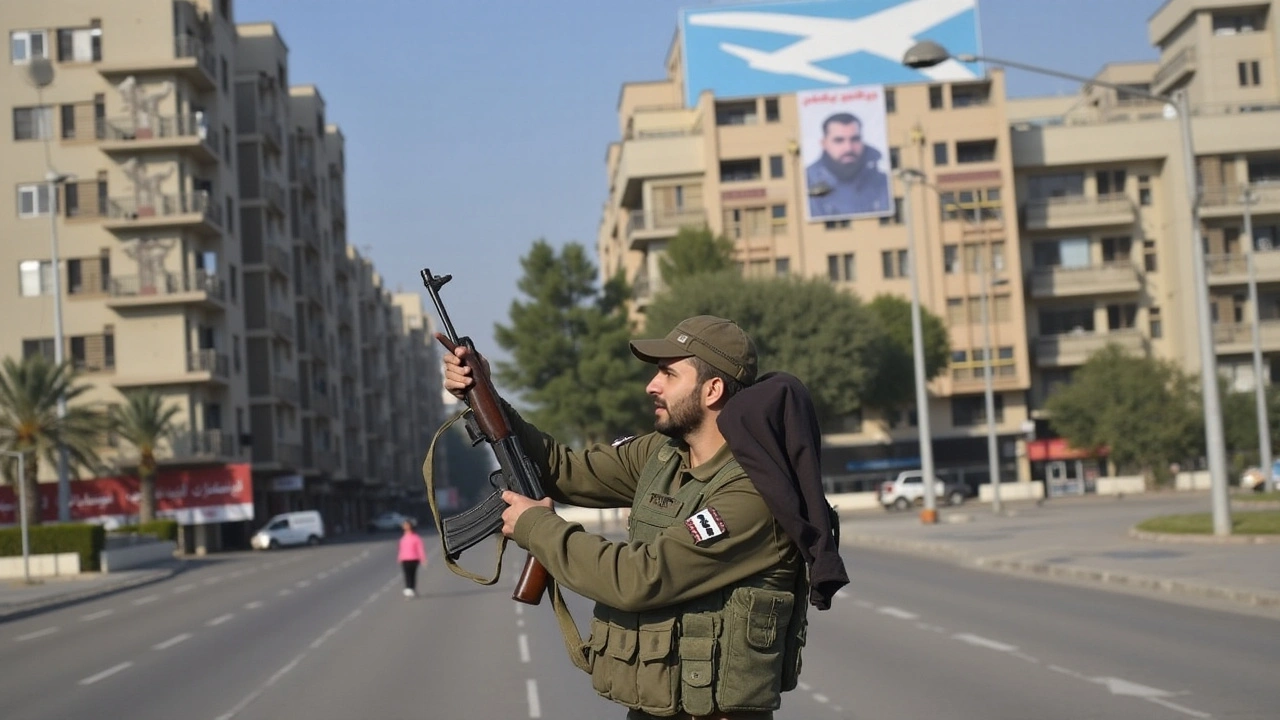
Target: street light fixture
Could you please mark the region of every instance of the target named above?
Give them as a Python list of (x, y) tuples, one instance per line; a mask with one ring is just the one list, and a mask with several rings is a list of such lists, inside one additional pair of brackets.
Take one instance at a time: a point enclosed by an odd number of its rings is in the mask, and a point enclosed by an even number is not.
[(913, 188), (915, 184), (926, 184), (925, 176), (917, 169), (902, 169), (897, 174), (907, 187), (903, 201), (903, 212), (907, 229), (911, 295), (911, 318), (919, 448), (921, 461), (924, 507), (920, 515), (922, 524), (935, 524), (937, 520), (935, 477), (929, 409), (925, 371), (919, 283), (919, 273), (924, 264), (920, 262), (915, 242), (912, 202)]
[(1211, 481), (1212, 516), (1215, 535), (1230, 535), (1232, 531), (1228, 495), (1224, 436), (1207, 283), (1204, 250), (1199, 217), (1199, 191), (1192, 134), (1190, 101), (1186, 89), (1177, 91), (1173, 97), (1158, 95), (1130, 87), (1017, 62), (971, 54), (954, 55), (934, 41), (922, 41), (909, 48), (903, 57), (903, 64), (914, 69), (932, 67), (952, 59), (964, 63), (985, 62), (1003, 65), (1025, 71), (1119, 91), (1128, 95), (1155, 101), (1174, 108), (1178, 116), (1190, 214), (1190, 227), (1192, 235), (1193, 269), (1198, 319), (1198, 343), (1200, 348), (1201, 374), (1207, 456)]
[[(52, 112), (51, 107), (47, 116), (49, 121), (47, 126), (40, 129), (44, 147), (46, 170), (45, 174), (50, 220), (50, 238), (54, 304), (54, 363), (60, 367), (64, 361), (65, 344), (63, 327), (61, 281), (57, 228), (58, 186), (74, 179), (74, 175), (58, 173), (53, 169), (50, 146), (53, 129)], [(43, 90), (54, 81), (54, 69), (52, 63), (45, 57), (35, 57), (30, 60), (27, 70), (27, 81), (36, 88), (39, 112), (44, 112)], [(68, 457), (65, 445), (58, 443), (58, 512), (60, 522), (70, 521), (70, 495)], [(66, 395), (59, 395), (56, 414), (61, 422), (65, 420), (67, 413)]]
[(29, 563), (30, 554), (29, 525), (27, 513), (25, 471), (25, 454), (15, 451), (0, 451), (0, 455), (17, 457), (18, 466), (15, 484), (18, 486), (18, 499), (23, 562), (24, 582), (30, 585), (31, 581)]

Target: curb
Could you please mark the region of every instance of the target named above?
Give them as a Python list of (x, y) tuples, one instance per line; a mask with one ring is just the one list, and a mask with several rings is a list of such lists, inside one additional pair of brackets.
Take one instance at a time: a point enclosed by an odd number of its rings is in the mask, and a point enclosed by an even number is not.
[(1134, 528), (1128, 532), (1129, 536), (1138, 539), (1158, 542), (1217, 545), (1274, 544), (1280, 544), (1280, 535), (1232, 535), (1224, 536), (1193, 534), (1167, 533), (1158, 533), (1138, 530)]
[(1217, 600), (1223, 600), (1252, 607), (1269, 609), (1280, 608), (1280, 593), (1217, 586), (1185, 581), (1094, 569), (1083, 566), (1064, 565), (1003, 559), (996, 557), (977, 557), (948, 545), (866, 535), (854, 535), (841, 539), (853, 545), (879, 548), (948, 561), (971, 568), (1037, 577), (1082, 581), (1101, 586), (1112, 586)]
[(0, 623), (20, 619), (44, 611), (73, 604), (81, 601), (122, 591), (171, 578), (185, 571), (186, 564), (182, 563), (174, 567), (165, 568), (148, 575), (99, 586), (93, 588), (70, 592), (17, 604), (6, 606), (0, 606)]

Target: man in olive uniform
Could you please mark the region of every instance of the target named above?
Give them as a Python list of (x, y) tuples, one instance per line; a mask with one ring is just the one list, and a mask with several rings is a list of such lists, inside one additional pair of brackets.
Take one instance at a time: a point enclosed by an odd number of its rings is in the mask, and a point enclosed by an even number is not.
[[(757, 358), (754, 343), (734, 322), (710, 315), (685, 319), (664, 338), (632, 341), (631, 352), (658, 369), (645, 389), (654, 402), (656, 432), (576, 451), (555, 441), (505, 408), (527, 453), (543, 475), (549, 498), (540, 502), (506, 491), (503, 533), (536, 557), (558, 583), (596, 601), (590, 636), (584, 648), (596, 692), (629, 708), (628, 720), (662, 717), (756, 720), (772, 718), (784, 692), (796, 686), (804, 637), (807, 583), (804, 560), (730, 450), (715, 422), (728, 399), (756, 380)], [(630, 507), (628, 542), (612, 542), (554, 514), (552, 500), (587, 507)], [(462, 346), (445, 357), (445, 387), (460, 398), (473, 383), (470, 369), (460, 361), (469, 352)]]

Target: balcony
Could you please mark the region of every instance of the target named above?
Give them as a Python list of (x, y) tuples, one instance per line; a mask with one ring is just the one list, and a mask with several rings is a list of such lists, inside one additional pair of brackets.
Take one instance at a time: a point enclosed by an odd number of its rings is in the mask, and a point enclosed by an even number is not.
[(1130, 352), (1143, 353), (1146, 348), (1146, 340), (1140, 331), (1131, 329), (1097, 333), (1085, 332), (1043, 336), (1037, 338), (1034, 345), (1036, 365), (1041, 368), (1074, 366), (1081, 365), (1094, 353), (1113, 343)]
[(174, 273), (165, 273), (156, 277), (144, 278), (138, 275), (130, 276), (114, 276), (110, 279), (108, 306), (120, 312), (141, 308), (151, 308), (175, 305), (192, 304), (220, 310), (225, 308), (225, 288), (221, 279), (198, 269), (191, 278)]
[[(204, 462), (220, 462), (235, 456), (235, 446), (231, 434), (221, 430), (180, 430), (170, 434), (166, 441), (162, 441), (156, 451), (156, 459), (159, 465), (176, 464), (186, 464)], [(118, 463), (125, 466), (136, 465), (138, 461), (138, 451), (127, 443), (123, 443), (117, 458)]]
[[(1244, 253), (1206, 254), (1206, 263), (1210, 285), (1240, 285), (1248, 282), (1248, 257)], [(1254, 252), (1254, 269), (1256, 281), (1260, 283), (1280, 282), (1280, 250), (1267, 250)]]
[(167, 367), (162, 363), (151, 364), (144, 368), (137, 368), (145, 372), (137, 375), (119, 374), (109, 382), (116, 388), (123, 389), (152, 385), (156, 386), (213, 383), (221, 385), (225, 384), (229, 378), (229, 367), (228, 356), (219, 352), (215, 349), (203, 349), (187, 352), (185, 356), (185, 364), (180, 364), (178, 369)]
[[(953, 364), (950, 369), (953, 393), (965, 393), (979, 391), (985, 389), (985, 361), (969, 361), (964, 363)], [(1012, 359), (994, 359), (992, 370), (992, 386), (997, 391), (1021, 388), (1018, 376), (1016, 361)]]
[(1151, 87), (1151, 92), (1158, 95), (1166, 93), (1170, 89), (1181, 83), (1183, 79), (1194, 73), (1197, 68), (1196, 46), (1185, 47), (1159, 66), (1153, 80)]
[(267, 209), (283, 219), (287, 214), (287, 202), (285, 192), (281, 184), (273, 180), (263, 178), (261, 186), (261, 196)]
[(264, 251), (265, 264), (282, 276), (287, 277), (291, 274), (292, 265), (289, 251), (274, 243), (265, 244)]
[(327, 416), (334, 416), (334, 408), (333, 403), (328, 394), (313, 392), (310, 396), (311, 409), (316, 415)]
[(294, 468), (298, 468), (302, 467), (302, 448), (299, 444), (278, 442), (275, 445), (274, 460), (279, 464), (286, 467)]
[(1136, 214), (1132, 203), (1127, 196), (1120, 194), (1099, 196), (1088, 196), (1080, 195), (1031, 200), (1025, 202), (1022, 209), (1024, 230), (1054, 230), (1123, 225), (1129, 225), (1135, 222)]
[(293, 341), (295, 332), (293, 319), (286, 314), (276, 311), (269, 311), (267, 314), (267, 329), (283, 340)]
[(647, 243), (652, 240), (672, 237), (683, 227), (701, 228), (707, 226), (707, 216), (703, 209), (656, 210), (649, 211), (642, 209), (630, 211), (626, 229), (626, 235), (629, 241), (629, 250), (643, 250)]
[[(1253, 323), (1218, 323), (1213, 325), (1213, 338), (1217, 354), (1246, 354), (1252, 352), (1253, 344), (1252, 334), (1253, 330)], [(1280, 349), (1280, 319), (1262, 319), (1259, 325), (1259, 344), (1263, 352), (1274, 352)]]
[(130, 76), (151, 76), (177, 74), (191, 83), (200, 90), (207, 91), (215, 89), (218, 83), (218, 71), (216, 54), (200, 40), (190, 35), (179, 35), (174, 37), (174, 52), (171, 58), (149, 56), (145, 59), (122, 62), (97, 64), (98, 73), (109, 80)]
[(1080, 267), (1060, 267), (1034, 268), (1031, 273), (1030, 283), (1032, 297), (1038, 299), (1115, 294), (1138, 293), (1141, 289), (1141, 280), (1136, 266), (1130, 262), (1114, 262)]
[(274, 395), (277, 399), (296, 407), (299, 403), (299, 388), (296, 380), (278, 375), (272, 376), (272, 390)]
[[(1244, 211), (1243, 194), (1244, 188), (1240, 186), (1229, 186), (1201, 191), (1201, 217), (1208, 218), (1241, 217)], [(1254, 215), (1280, 213), (1280, 184), (1268, 183), (1252, 186), (1252, 195), (1251, 210)]]
[(184, 152), (200, 163), (209, 164), (217, 163), (221, 153), (221, 138), (218, 132), (209, 128), (202, 112), (197, 114), (162, 117), (149, 117), (145, 115), (101, 121), (103, 125), (99, 146), (102, 151), (112, 155), (151, 152)]
[(108, 201), (107, 216), (103, 226), (112, 232), (135, 233), (144, 230), (175, 230), (190, 229), (209, 235), (220, 235), (222, 231), (222, 206), (211, 201), (207, 190), (189, 194), (156, 196), (150, 200), (143, 199), (141, 193), (138, 197), (112, 199)]
[(285, 149), (283, 127), (280, 121), (271, 115), (262, 114), (257, 117), (257, 127), (258, 133), (264, 141), (264, 145), (278, 154)]

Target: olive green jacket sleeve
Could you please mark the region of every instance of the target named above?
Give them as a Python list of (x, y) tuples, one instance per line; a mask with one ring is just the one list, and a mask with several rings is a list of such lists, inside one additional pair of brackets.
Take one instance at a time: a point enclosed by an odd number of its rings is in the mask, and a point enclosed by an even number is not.
[(666, 439), (658, 433), (652, 433), (618, 445), (596, 444), (582, 451), (576, 451), (537, 429), (504, 402), (504, 408), (515, 434), (541, 476), (548, 495), (558, 502), (593, 508), (630, 507), (641, 471), (652, 452)]
[(713, 507), (724, 524), (727, 532), (699, 546), (684, 522), (663, 530), (653, 542), (614, 542), (586, 532), (580, 524), (565, 521), (548, 508), (534, 507), (522, 513), (514, 529), (513, 541), (533, 554), (559, 583), (586, 597), (626, 612), (646, 611), (693, 599), (795, 558), (795, 548), (777, 523), (748, 477), (728, 482), (703, 501), (702, 507)]

